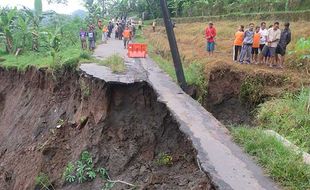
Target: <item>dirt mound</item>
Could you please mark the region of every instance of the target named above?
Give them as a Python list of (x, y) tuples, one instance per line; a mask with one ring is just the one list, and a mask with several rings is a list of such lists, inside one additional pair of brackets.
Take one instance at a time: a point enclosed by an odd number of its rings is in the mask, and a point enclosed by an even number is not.
[[(121, 180), (135, 184), (140, 189), (214, 189), (207, 175), (200, 171), (196, 159), (196, 153), (191, 143), (184, 134), (180, 132), (178, 125), (167, 109), (164, 104), (157, 102), (157, 97), (153, 90), (145, 83), (137, 83), (128, 85), (118, 84), (109, 84), (102, 81), (86, 77), (73, 72), (65, 72), (61, 77), (57, 77), (44, 70), (37, 70), (32, 68), (24, 72), (0, 70), (0, 189), (35, 189), (35, 179), (41, 171), (46, 174), (53, 185), (56, 189), (101, 189), (104, 184), (98, 179), (80, 184), (76, 182), (69, 184), (64, 182), (62, 175), (68, 162), (76, 162), (79, 158), (82, 151), (87, 150), (93, 155), (94, 165), (108, 169), (111, 178)], [(158, 163), (157, 161), (163, 153), (172, 158), (171, 163), (164, 165)], [(127, 185), (117, 184), (112, 189), (130, 189)]]

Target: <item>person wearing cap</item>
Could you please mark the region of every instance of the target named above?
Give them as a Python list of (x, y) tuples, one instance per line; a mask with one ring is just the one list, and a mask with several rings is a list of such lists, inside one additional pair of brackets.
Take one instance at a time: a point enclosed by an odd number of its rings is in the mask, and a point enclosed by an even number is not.
[(277, 45), (276, 52), (277, 56), (279, 56), (279, 67), (282, 68), (283, 68), (284, 61), (285, 59), (286, 49), (287, 45), (291, 42), (291, 32), (289, 27), (290, 25), (291, 24), (287, 22), (284, 24), (284, 28), (285, 27), (281, 33), (280, 40), (279, 39), (279, 44)]
[(207, 27), (205, 31), (205, 35), (207, 42), (207, 50), (209, 54), (209, 56), (213, 56), (213, 54), (215, 47), (215, 43), (216, 31), (215, 27), (214, 27), (212, 22), (209, 22), (209, 26)]

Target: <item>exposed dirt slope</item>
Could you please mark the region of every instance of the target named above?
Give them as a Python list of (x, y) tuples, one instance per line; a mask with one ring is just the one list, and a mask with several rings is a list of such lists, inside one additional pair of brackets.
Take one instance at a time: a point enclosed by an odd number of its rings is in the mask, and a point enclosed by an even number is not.
[[(78, 73), (69, 72), (63, 73), (62, 77), (56, 77), (43, 70), (30, 69), (24, 73), (16, 71), (7, 71), (0, 69), (0, 189), (8, 190), (23, 189), (35, 189), (34, 179), (41, 172), (46, 173), (56, 189), (99, 189), (103, 186), (102, 181), (98, 180), (81, 184), (65, 184), (61, 176), (68, 161), (75, 162), (83, 150), (87, 150), (93, 154), (95, 166), (108, 168), (111, 178), (122, 180), (139, 185), (140, 189), (212, 189), (208, 178), (199, 168), (196, 164), (196, 154), (190, 142), (178, 129), (178, 125), (171, 116), (164, 104), (157, 102), (155, 92), (145, 83), (139, 83), (127, 85), (117, 84), (108, 84), (102, 81), (80, 76)], [(166, 153), (172, 156), (173, 160), (172, 166), (160, 166), (155, 161), (160, 153)], [(64, 120), (64, 126), (58, 130), (56, 127), (60, 120)], [(116, 185), (113, 189), (129, 189), (123, 185)], [(85, 121), (88, 119), (85, 126), (81, 125), (81, 120)]]

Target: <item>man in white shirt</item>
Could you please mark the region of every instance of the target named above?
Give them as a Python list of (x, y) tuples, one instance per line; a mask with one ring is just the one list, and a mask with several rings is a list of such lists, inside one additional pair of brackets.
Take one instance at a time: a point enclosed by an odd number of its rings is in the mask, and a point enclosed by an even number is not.
[(275, 22), (273, 26), (273, 27), (268, 30), (267, 43), (264, 47), (262, 51), (262, 54), (266, 57), (269, 49), (270, 55), (270, 67), (274, 67), (273, 66), (275, 59), (276, 48), (279, 42), (281, 35), (281, 30), (279, 28), (279, 22)]
[[(260, 53), (261, 53), (265, 45), (266, 45), (268, 33), (268, 30), (266, 28), (266, 24), (267, 23), (263, 22), (262, 21), (261, 26), (259, 33), (261, 37), (260, 40), (260, 49), (259, 47)], [(266, 63), (267, 59), (267, 57), (265, 57), (261, 54), (260, 55), (259, 60), (260, 64), (261, 62)]]

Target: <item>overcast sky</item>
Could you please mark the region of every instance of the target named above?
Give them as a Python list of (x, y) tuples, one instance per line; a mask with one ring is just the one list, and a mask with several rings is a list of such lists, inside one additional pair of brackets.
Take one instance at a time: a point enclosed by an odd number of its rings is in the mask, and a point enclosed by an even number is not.
[[(50, 4), (50, 6), (47, 2), (47, 0), (42, 0), (43, 5), (43, 11), (52, 10), (56, 11), (57, 13), (66, 14), (70, 14), (74, 11), (80, 9), (86, 10), (84, 9), (82, 2), (84, 1), (80, 0), (68, 0), (68, 5), (58, 4)], [(33, 9), (34, 7), (34, 0), (0, 0), (0, 7), (4, 7), (7, 6), (11, 7), (23, 5), (29, 8)]]

